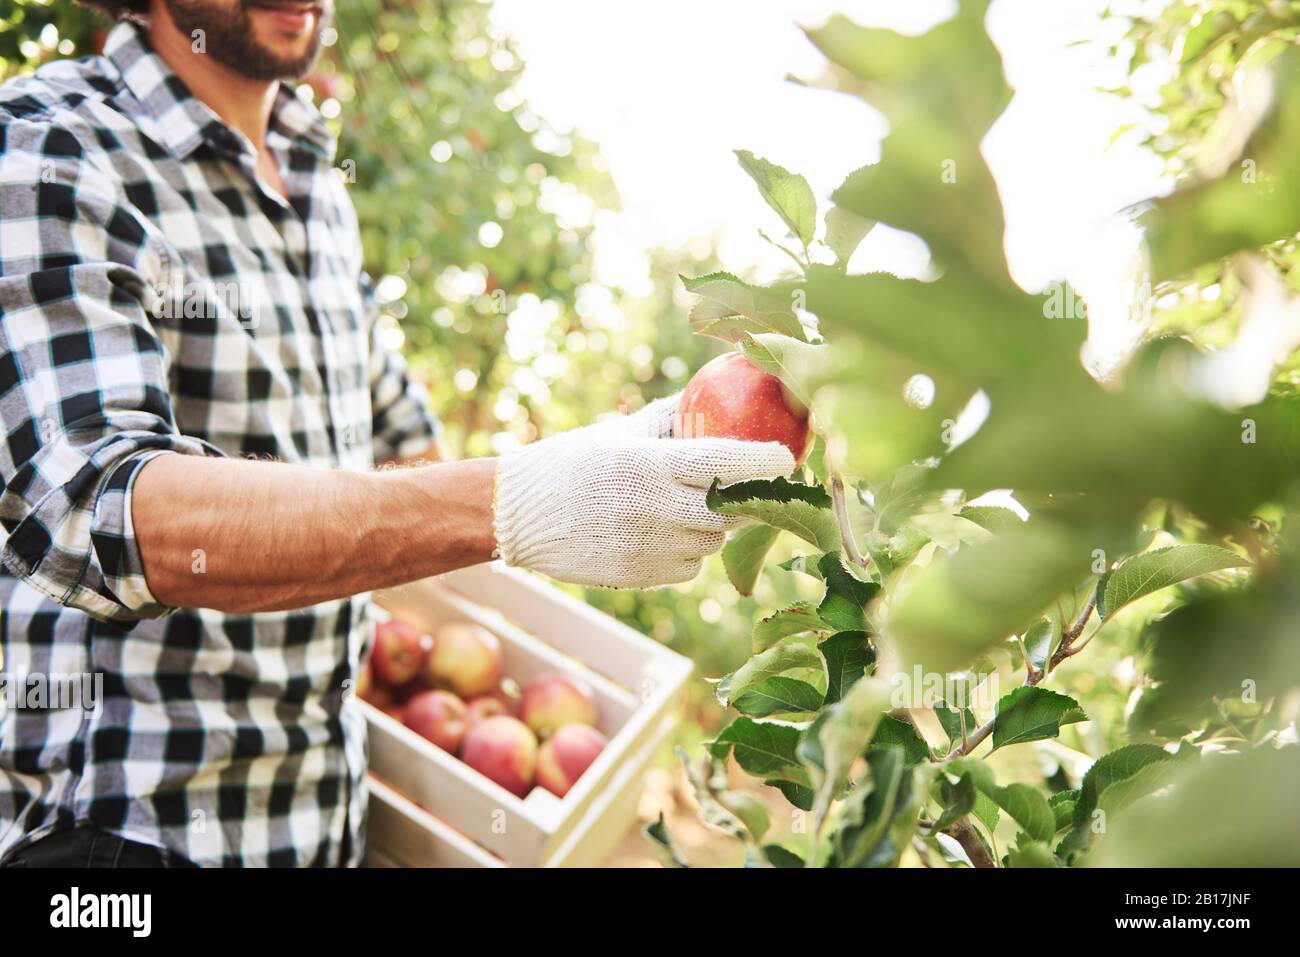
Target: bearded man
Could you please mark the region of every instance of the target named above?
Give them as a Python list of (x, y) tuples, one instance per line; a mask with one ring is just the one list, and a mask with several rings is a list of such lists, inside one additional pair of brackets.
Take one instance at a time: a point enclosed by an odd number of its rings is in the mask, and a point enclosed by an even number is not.
[[(725, 521), (704, 506), (707, 484), (787, 474), (795, 463), (783, 446), (715, 439), (668, 440), (676, 399), (661, 400), (633, 415), (544, 439), (499, 459), (440, 462), (437, 421), (400, 359), (380, 342), (353, 209), (332, 163), (335, 144), (319, 115), (284, 83), (308, 71), (332, 14), (328, 0), (103, 0), (94, 4), (119, 20), (99, 57), (52, 63), (0, 87), (0, 513), (4, 528), (0, 644), (8, 686), (60, 675), (94, 675), (95, 700), (75, 706), (8, 706), (0, 715), (0, 865), (355, 865), (363, 854), (365, 726), (350, 695), (369, 641), (368, 592), (496, 558), (576, 583), (638, 588), (690, 579), (723, 540)], [(375, 470), (384, 461), (416, 467)]]

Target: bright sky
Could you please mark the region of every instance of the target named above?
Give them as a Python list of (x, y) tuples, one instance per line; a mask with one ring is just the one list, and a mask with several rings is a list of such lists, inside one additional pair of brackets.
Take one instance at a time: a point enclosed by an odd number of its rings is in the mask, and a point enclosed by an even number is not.
[[(816, 77), (825, 61), (799, 29), (841, 11), (860, 23), (918, 32), (953, 9), (946, 0), (651, 0), (496, 0), (495, 20), (515, 37), (527, 64), (521, 90), (534, 109), (560, 128), (574, 127), (601, 144), (624, 202), (625, 213), (599, 223), (602, 279), (635, 288), (643, 271), (641, 251), (657, 245), (684, 246), (704, 236), (718, 236), (722, 259), (729, 269), (763, 278), (780, 270), (784, 258), (756, 237), (757, 227), (779, 236), (783, 230), (737, 165), (731, 150), (744, 147), (805, 175), (823, 201), (851, 169), (875, 160), (887, 125), (879, 114), (855, 98), (788, 83), (787, 75)], [(1120, 207), (1165, 190), (1158, 160), (1140, 151), (1130, 137), (1109, 146), (1114, 129), (1135, 118), (1135, 108), (1095, 89), (1118, 78), (1104, 70), (1101, 44), (1068, 45), (1116, 33), (1099, 15), (1105, 0), (997, 0), (988, 19), (1017, 97), (984, 145), (1008, 209), (1007, 249), (1018, 281), (1034, 290), (1064, 275), (1089, 294), (1094, 340), (1111, 352), (1123, 342), (1134, 234), (1111, 217)], [(870, 236), (853, 265), (915, 274), (924, 267), (924, 250), (908, 238), (879, 229)]]

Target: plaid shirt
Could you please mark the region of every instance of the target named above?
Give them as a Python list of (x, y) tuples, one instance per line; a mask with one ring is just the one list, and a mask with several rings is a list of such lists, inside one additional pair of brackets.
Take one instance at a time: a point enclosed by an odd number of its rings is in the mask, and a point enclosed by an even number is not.
[(333, 468), (360, 469), (425, 448), (438, 431), (424, 392), (408, 380), (403, 362), (376, 339), (377, 309), (362, 268), (356, 216), (333, 164), (334, 141), (315, 110), (281, 87), (266, 138), (287, 184), (288, 202), (259, 184), (252, 145), (197, 99), (149, 48), (143, 29), (125, 22), (110, 32), (103, 57), (54, 63), (0, 88), (0, 510), (6, 534), (0, 588), (0, 643), (9, 690), (37, 688), (38, 676), (102, 675), (102, 694), (91, 711), (80, 706), (0, 709), (0, 856), (54, 829), (82, 820), (209, 865), (336, 865), (358, 860), (364, 816), (365, 728), (348, 694), (369, 636), (366, 595), (291, 612), (242, 615), (163, 607), (148, 589), (131, 525), (131, 488), (142, 464), (155, 455), (252, 456)]

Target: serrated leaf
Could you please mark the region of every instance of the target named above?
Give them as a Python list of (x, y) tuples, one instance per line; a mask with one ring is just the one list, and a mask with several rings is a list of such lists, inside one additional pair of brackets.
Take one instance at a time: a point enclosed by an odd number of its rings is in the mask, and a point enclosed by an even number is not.
[(889, 715), (883, 715), (868, 748), (901, 747), (907, 764), (916, 764), (929, 759), (930, 749), (913, 724), (900, 720)]
[(766, 202), (776, 212), (805, 247), (811, 243), (815, 235), (817, 207), (815, 195), (805, 179), (767, 160), (757, 157), (747, 150), (737, 150), (736, 155), (741, 165), (754, 181)]
[(1199, 575), (1223, 569), (1247, 566), (1248, 562), (1233, 552), (1215, 545), (1203, 544), (1187, 544), (1168, 547), (1134, 556), (1109, 573), (1100, 587), (1098, 607), (1103, 619), (1108, 619), (1124, 606), (1158, 590)]
[(865, 237), (876, 226), (875, 222), (839, 205), (830, 207), (825, 216), (825, 242), (834, 254), (839, 265), (846, 265)]
[(875, 656), (869, 642), (867, 633), (859, 631), (845, 631), (831, 636), (820, 643), (818, 647), (825, 661), (827, 677), (827, 687), (823, 703), (829, 705), (839, 701), (851, 686), (864, 675), (868, 667), (874, 663)]
[(792, 395), (805, 406), (810, 405), (814, 381), (824, 367), (828, 347), (824, 345), (814, 345), (786, 335), (767, 333), (758, 333), (741, 342), (741, 350), (746, 359), (761, 370), (779, 378)]
[(770, 816), (765, 806), (754, 795), (740, 791), (727, 790), (716, 795), (716, 800), (743, 825), (755, 841), (760, 841), (770, 828)]
[(1080, 792), (1077, 788), (1053, 794), (1049, 799), (1049, 805), (1053, 812), (1057, 831), (1072, 824), (1075, 807), (1078, 801)]
[(823, 669), (823, 659), (814, 647), (798, 641), (786, 640), (753, 656), (732, 675), (729, 690), (730, 701), (734, 702), (769, 678), (794, 669), (806, 668)]
[(751, 285), (727, 272), (715, 272), (698, 278), (680, 277), (686, 290), (702, 298), (691, 310), (690, 323), (696, 333), (738, 344), (746, 341), (753, 335), (764, 333), (778, 334), (802, 341), (806, 340), (806, 333), (790, 302), (769, 290)]
[(779, 535), (779, 530), (767, 525), (757, 524), (740, 529), (731, 536), (724, 545), (721, 554), (724, 567), (729, 579), (739, 594), (749, 596), (753, 591), (768, 552)]
[(983, 761), (961, 757), (947, 762), (945, 772), (955, 775), (969, 774), (974, 779), (976, 786), (1013, 819), (1032, 840), (1049, 841), (1055, 832), (1055, 816), (1045, 796), (1033, 786), (1015, 782), (1004, 787), (997, 784), (992, 768)]
[(915, 830), (919, 808), (925, 800), (932, 771), (926, 766), (907, 766), (899, 748), (869, 751), (865, 756), (868, 772), (843, 802), (830, 841), (832, 849), (831, 863), (837, 867), (878, 867), (893, 866)]
[(770, 480), (753, 480), (722, 487), (716, 479), (705, 499), (709, 509), (720, 514), (751, 518), (778, 529), (789, 531), (826, 552), (839, 547), (838, 525), (832, 512), (830, 496), (819, 486), (792, 482), (783, 478)]
[(798, 554), (783, 562), (779, 563), (779, 567), (785, 570), (807, 575), (820, 581), (824, 580), (819, 568), (817, 567), (821, 557), (817, 555), (810, 555)]
[(1086, 773), (1072, 808), (1072, 829), (1061, 842), (1057, 852), (1067, 855), (1086, 849), (1092, 840), (1092, 817), (1099, 809), (1104, 795), (1112, 788), (1121, 788), (1124, 795), (1116, 794), (1115, 806), (1121, 806), (1150, 791), (1137, 787), (1125, 787), (1126, 782), (1149, 784), (1152, 791), (1163, 775), (1153, 778), (1146, 776), (1151, 769), (1166, 765), (1173, 771), (1177, 757), (1153, 744), (1133, 744), (1111, 751), (1097, 760)]
[(943, 807), (943, 811), (933, 824), (933, 830), (938, 831), (947, 827), (974, 809), (978, 792), (973, 778), (968, 774), (961, 774), (955, 783), (946, 777), (941, 778), (939, 784), (939, 799)]
[(934, 713), (941, 727), (948, 738), (950, 747), (963, 741), (963, 726), (966, 735), (970, 734), (978, 727), (972, 711), (968, 708), (964, 709), (956, 709), (949, 706), (944, 701), (938, 701), (934, 707)]
[(966, 519), (995, 534), (1024, 524), (1023, 520), (1014, 510), (1000, 506), (974, 505), (964, 507), (957, 513), (959, 517)]
[(819, 561), (818, 566), (827, 587), (825, 594), (817, 610), (823, 621), (840, 631), (870, 631), (864, 607), (877, 596), (881, 589), (879, 585), (863, 581), (850, 573), (841, 560), (838, 552), (828, 552)]
[(742, 769), (754, 776), (770, 777), (793, 768), (797, 769), (799, 764), (796, 752), (800, 735), (796, 728), (769, 722), (760, 722), (742, 715), (733, 720), (709, 746), (710, 752), (720, 760), (730, 751)]
[(840, 794), (847, 783), (853, 762), (865, 752), (881, 717), (888, 708), (890, 695), (887, 683), (873, 678), (859, 678), (840, 701), (825, 708), (805, 732), (798, 748), (799, 757), (812, 770), (817, 796), (814, 808), (814, 829), (818, 829), (832, 803)]
[(755, 625), (752, 638), (752, 647), (755, 654), (761, 653), (788, 636), (809, 632), (824, 633), (828, 629), (814, 606), (809, 602), (798, 602), (762, 619)]
[(823, 703), (824, 695), (818, 689), (804, 681), (785, 676), (778, 675), (766, 679), (736, 698), (731, 705), (739, 712), (754, 717), (764, 717), (784, 712), (809, 712), (818, 710)]
[(1087, 720), (1087, 715), (1073, 698), (1035, 686), (1021, 686), (999, 700), (993, 731), (993, 750), (1010, 745), (1059, 736), (1061, 725)]
[(1044, 670), (1056, 643), (1056, 627), (1048, 618), (1040, 618), (1027, 629), (1021, 640), (1027, 658), (1033, 668), (1040, 672)]

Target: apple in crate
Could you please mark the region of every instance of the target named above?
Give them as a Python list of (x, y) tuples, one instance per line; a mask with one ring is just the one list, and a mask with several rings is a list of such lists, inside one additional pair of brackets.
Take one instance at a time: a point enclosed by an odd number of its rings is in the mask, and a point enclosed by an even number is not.
[(473, 724), (491, 717), (502, 716), (514, 716), (511, 707), (501, 698), (495, 695), (484, 695), (474, 698), (466, 703), (468, 720)]
[(455, 695), (446, 691), (434, 690), (417, 693), (408, 700), (401, 711), (401, 719), (405, 725), (440, 748), (454, 755), (458, 752), (469, 726), (469, 720), (466, 705)]
[(575, 723), (562, 726), (540, 746), (537, 761), (537, 783), (562, 799), (605, 747), (607, 740), (599, 731), (588, 725)]
[(394, 687), (407, 683), (420, 672), (431, 645), (431, 639), (412, 624), (396, 617), (377, 624), (370, 660), (375, 679)]
[(537, 757), (537, 740), (527, 725), (510, 716), (494, 716), (472, 724), (465, 736), (460, 755), (463, 762), (499, 785), (520, 797), (524, 797), (533, 786)]
[(564, 725), (574, 723), (595, 725), (597, 721), (597, 709), (594, 693), (588, 682), (557, 671), (540, 673), (524, 685), (518, 716), (541, 738), (545, 738)]
[(501, 679), (501, 647), (499, 639), (486, 629), (468, 622), (451, 622), (438, 629), (433, 642), (433, 647), (425, 664), (425, 677), (433, 686), (449, 688), (465, 699), (489, 693), (496, 689)]

